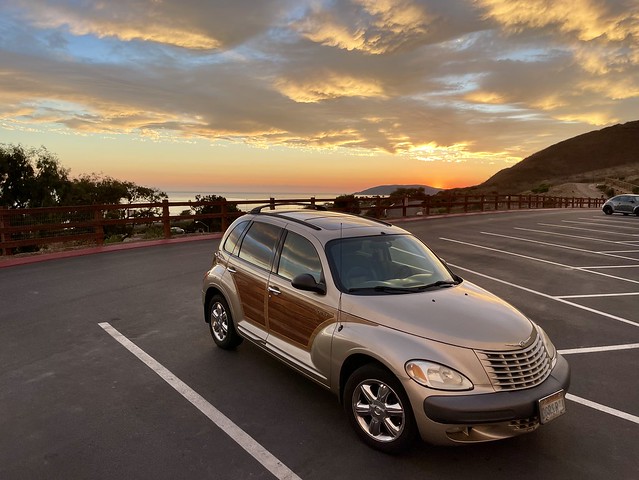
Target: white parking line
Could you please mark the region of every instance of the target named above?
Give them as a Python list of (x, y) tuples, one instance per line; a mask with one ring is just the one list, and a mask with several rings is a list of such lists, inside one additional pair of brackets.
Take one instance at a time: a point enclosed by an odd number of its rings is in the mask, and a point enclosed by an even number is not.
[(570, 246), (559, 244), (518, 237), (494, 233), (488, 232), (481, 232), (481, 234), (498, 237), (514, 240), (559, 248), (597, 255), (601, 255), (627, 260), (635, 261), (639, 261), (637, 258), (627, 257), (615, 254), (615, 252), (606, 252), (594, 251)]
[[(601, 251), (595, 253), (607, 254), (626, 253), (639, 253), (639, 250), (619, 250), (615, 251)], [(635, 259), (635, 260), (639, 260), (639, 259)]]
[(589, 270), (576, 266), (572, 266), (530, 256), (516, 253), (494, 248), (462, 241), (441, 237), (439, 238), (442, 240), (474, 247), (477, 248), (501, 253), (507, 255), (514, 256), (530, 260), (553, 265), (571, 270), (576, 270), (584, 272), (631, 283), (639, 284), (639, 280), (635, 280), (594, 271)]
[(178, 378), (171, 372), (118, 331), (108, 323), (104, 322), (97, 324), (158, 375), (215, 424), (278, 479), (283, 480), (302, 480), (298, 476), (256, 441), (201, 396)]
[(563, 225), (556, 224), (538, 223), (538, 225), (543, 226), (547, 226), (559, 228), (579, 230), (582, 230), (612, 235), (631, 236), (639, 236), (639, 234), (632, 234), (613, 232), (601, 230), (594, 230), (591, 228), (586, 228), (578, 227)]
[(632, 422), (638, 424), (639, 424), (639, 417), (622, 411), (593, 402), (571, 394), (567, 393), (565, 398), (572, 401), (597, 410)]
[(580, 239), (592, 241), (597, 242), (614, 244), (618, 245), (622, 245), (635, 246), (631, 241), (619, 241), (607, 240), (594, 237), (590, 237), (574, 235), (547, 231), (543, 230), (531, 229), (520, 227), (514, 227), (515, 230), (519, 230), (555, 236), (559, 236)]
[(636, 265), (616, 265), (594, 266), (589, 266), (577, 267), (580, 269), (586, 269), (584, 270), (593, 269), (608, 269), (629, 268), (638, 268), (639, 264), (634, 264)]
[(588, 353), (596, 353), (614, 351), (633, 349), (639, 349), (639, 343), (633, 343), (635, 344), (614, 345), (610, 346), (590, 347), (586, 347), (571, 349), (558, 350), (559, 353), (563, 355), (579, 354)]
[(450, 266), (490, 280), (510, 286), (527, 292), (536, 295), (562, 303), (583, 310), (608, 318), (624, 323), (637, 327), (639, 327), (639, 323), (614, 315), (574, 303), (557, 296), (553, 296), (534, 290), (500, 279), (466, 268), (453, 264), (449, 264)]
[(639, 295), (639, 292), (626, 292), (624, 293), (617, 293), (597, 294), (593, 294), (571, 295), (567, 295), (555, 296), (555, 298), (562, 299), (588, 298), (614, 297), (627, 296), (635, 296)]
[[(562, 222), (567, 223), (583, 225), (591, 225), (603, 227), (610, 227), (613, 225), (606, 223), (600, 223), (588, 221), (588, 222), (577, 221), (567, 220), (562, 220)], [(637, 231), (637, 228), (633, 226), (614, 225), (615, 228), (620, 229), (625, 229), (630, 230)]]

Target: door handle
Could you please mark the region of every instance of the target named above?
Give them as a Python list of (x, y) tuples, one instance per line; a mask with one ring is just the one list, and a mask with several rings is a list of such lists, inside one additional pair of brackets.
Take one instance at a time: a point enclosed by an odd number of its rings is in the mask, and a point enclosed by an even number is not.
[(276, 295), (280, 295), (281, 293), (280, 289), (278, 287), (270, 286), (268, 288), (269, 293)]
[(228, 266), (227, 268), (227, 272), (228, 271), (233, 274), (237, 272), (236, 268), (231, 266)]

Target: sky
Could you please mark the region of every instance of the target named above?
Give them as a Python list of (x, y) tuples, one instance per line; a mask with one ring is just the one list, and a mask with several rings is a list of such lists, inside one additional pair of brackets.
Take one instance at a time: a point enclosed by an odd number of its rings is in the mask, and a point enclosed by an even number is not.
[(317, 192), (353, 193), (379, 184), (423, 184), (441, 188), (475, 185), (543, 148), (580, 134), (639, 118), (639, 1), (633, 0), (0, 0), (0, 144), (48, 148), (73, 175), (97, 173), (165, 190)]

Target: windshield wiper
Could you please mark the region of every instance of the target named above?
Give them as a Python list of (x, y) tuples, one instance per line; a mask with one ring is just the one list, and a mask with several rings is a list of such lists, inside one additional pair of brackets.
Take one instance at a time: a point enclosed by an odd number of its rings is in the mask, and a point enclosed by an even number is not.
[(457, 281), (440, 280), (429, 284), (407, 287), (398, 287), (382, 285), (367, 287), (357, 287), (348, 289), (348, 293), (352, 293), (366, 291), (392, 293), (412, 293), (419, 292), (436, 287), (448, 287), (459, 284)]
[(381, 285), (376, 286), (366, 287), (357, 287), (348, 289), (347, 293), (364, 292), (376, 292), (399, 293), (415, 293), (415, 288), (397, 287), (387, 286)]
[(455, 281), (440, 280), (435, 282), (428, 284), (420, 286), (414, 288), (420, 291), (435, 287), (448, 287), (459, 284), (461, 282)]

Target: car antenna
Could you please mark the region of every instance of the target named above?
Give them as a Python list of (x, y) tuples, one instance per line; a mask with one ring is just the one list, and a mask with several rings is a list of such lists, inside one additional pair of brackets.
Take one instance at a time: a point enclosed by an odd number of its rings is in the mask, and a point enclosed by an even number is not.
[(339, 278), (341, 283), (343, 284), (344, 279), (343, 258), (343, 222), (340, 222), (340, 232), (339, 253)]

